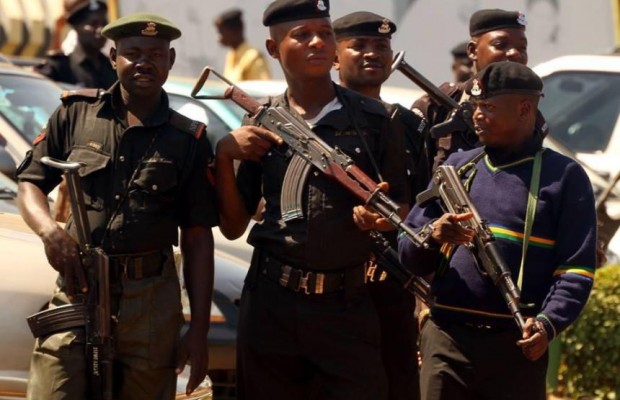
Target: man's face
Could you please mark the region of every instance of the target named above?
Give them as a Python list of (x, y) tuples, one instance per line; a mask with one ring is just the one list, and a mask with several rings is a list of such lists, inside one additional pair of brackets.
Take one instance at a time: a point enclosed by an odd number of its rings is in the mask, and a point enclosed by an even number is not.
[(174, 49), (170, 49), (168, 40), (157, 38), (136, 36), (120, 39), (116, 43), (116, 48), (111, 49), (111, 60), (116, 69), (119, 80), (126, 91), (135, 96), (143, 97), (158, 94), (166, 80), (170, 69), (174, 63), (175, 55)]
[(516, 28), (506, 28), (484, 33), (477, 38), (477, 43), (469, 50), (474, 52), (469, 56), (476, 62), (476, 66), (478, 71), (482, 69), (491, 63), (501, 61), (511, 61), (526, 65), (528, 60), (527, 49), (527, 40), (524, 29)]
[(106, 11), (100, 10), (98, 11), (89, 12), (84, 18), (84, 19), (74, 26), (77, 34), (77, 41), (85, 50), (99, 50), (106, 44), (106, 38), (101, 35), (101, 30), (108, 22)]
[(272, 30), (272, 39), (268, 40), (267, 45), (270, 55), (279, 61), (286, 76), (302, 79), (324, 77), (329, 74), (335, 59), (335, 50), (336, 46), (331, 21), (327, 18), (316, 18), (275, 25)]
[(518, 127), (527, 122), (527, 110), (523, 110), (523, 103), (525, 100), (520, 96), (512, 94), (504, 94), (485, 99), (472, 99), (472, 104), (474, 108), (473, 120), (475, 131), (480, 141), (483, 145), (495, 148), (509, 149), (520, 145), (525, 139), (521, 133), (520, 135)]
[(339, 41), (337, 47), (337, 60), (334, 67), (339, 71), (340, 79), (345, 83), (347, 87), (354, 88), (372, 86), (379, 86), (388, 79), (391, 72), (391, 66), (393, 53), (390, 39), (379, 37), (357, 37), (344, 39)]

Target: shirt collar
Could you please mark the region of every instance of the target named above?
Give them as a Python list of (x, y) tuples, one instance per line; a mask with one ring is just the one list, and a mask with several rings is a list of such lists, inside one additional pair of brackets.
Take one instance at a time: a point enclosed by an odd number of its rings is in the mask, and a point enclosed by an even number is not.
[[(169, 121), (170, 115), (169, 99), (167, 93), (162, 89), (160, 102), (158, 107), (145, 122), (143, 126), (147, 127), (152, 126), (159, 126), (164, 124)], [(102, 94), (103, 99), (107, 97), (112, 110), (118, 119), (122, 120), (118, 114), (118, 104), (121, 100), (121, 83), (118, 81)]]

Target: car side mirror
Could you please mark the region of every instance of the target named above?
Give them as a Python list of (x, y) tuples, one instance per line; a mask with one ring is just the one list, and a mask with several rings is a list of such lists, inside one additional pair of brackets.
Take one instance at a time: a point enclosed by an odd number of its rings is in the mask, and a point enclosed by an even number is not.
[(17, 168), (16, 164), (13, 159), (9, 154), (4, 147), (0, 147), (0, 172), (8, 176), (13, 179), (17, 178), (16, 177), (16, 172)]

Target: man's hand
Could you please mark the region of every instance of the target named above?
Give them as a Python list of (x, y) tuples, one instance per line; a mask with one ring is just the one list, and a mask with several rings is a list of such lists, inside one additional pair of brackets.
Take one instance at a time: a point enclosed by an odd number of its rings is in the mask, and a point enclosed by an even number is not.
[(246, 125), (232, 131), (229, 135), (224, 136), (218, 143), (216, 152), (218, 157), (225, 157), (229, 159), (259, 161), (265, 155), (274, 144), (280, 145), (284, 142), (279, 136), (272, 132), (261, 127), (250, 125)]
[(474, 237), (474, 232), (472, 229), (461, 226), (458, 222), (473, 218), (473, 213), (465, 213), (459, 214), (445, 213), (438, 219), (432, 223), (432, 229), (431, 238), (438, 244), (448, 243), (460, 245), (466, 244), (472, 241)]
[[(369, 207), (361, 205), (353, 207), (353, 220), (360, 230), (365, 231), (371, 230), (384, 231), (389, 231), (394, 229), (394, 227), (388, 220), (384, 218), (373, 209)], [(379, 190), (385, 193), (389, 192), (389, 184), (386, 182), (380, 182), (378, 185)]]
[(518, 341), (517, 340), (517, 345), (521, 347), (526, 358), (532, 361), (539, 359), (546, 351), (549, 343), (547, 333), (542, 323), (532, 318), (528, 318), (526, 321), (523, 332), (523, 339)]
[(88, 290), (87, 281), (80, 257), (77, 244), (66, 231), (57, 226), (51, 230), (40, 234), (44, 244), (46, 255), (51, 266), (60, 273), (64, 280), (66, 288), (66, 292), (69, 298), (73, 298), (75, 291), (74, 286), (77, 279), (80, 291), (84, 293)]
[(208, 370), (208, 363), (209, 359), (207, 341), (207, 332), (202, 332), (197, 329), (192, 329), (191, 325), (186, 334), (182, 337), (177, 356), (177, 365), (176, 372), (178, 376), (184, 369), (186, 364), (191, 364), (190, 376), (186, 388), (186, 395), (189, 396), (206, 377)]

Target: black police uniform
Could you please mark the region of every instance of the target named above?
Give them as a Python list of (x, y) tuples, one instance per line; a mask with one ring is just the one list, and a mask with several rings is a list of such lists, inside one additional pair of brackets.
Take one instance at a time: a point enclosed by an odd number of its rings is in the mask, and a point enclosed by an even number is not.
[[(178, 243), (178, 229), (196, 226), (212, 227), (217, 224), (214, 189), (207, 177), (207, 163), (212, 153), (203, 124), (187, 119), (169, 108), (167, 95), (163, 92), (159, 108), (143, 126), (128, 126), (118, 114), (120, 99), (120, 85), (116, 84), (107, 91), (88, 89), (65, 93), (62, 104), (52, 115), (46, 128), (39, 136), (19, 170), (18, 180), (34, 183), (46, 194), (61, 181), (60, 170), (45, 167), (39, 160), (44, 156), (86, 163), (80, 173), (93, 243), (101, 246), (110, 255), (112, 291), (118, 295), (115, 301), (120, 310), (115, 331), (115, 361), (122, 373), (122, 393), (115, 393), (121, 398), (154, 398), (154, 393), (175, 393), (175, 351), (182, 321), (179, 283), (172, 255), (172, 245)], [(72, 398), (84, 398), (86, 368), (83, 353), (83, 329), (75, 329), (36, 340), (28, 392), (31, 399), (48, 398), (53, 393), (66, 393)], [(70, 302), (64, 292), (64, 284), (60, 281), (52, 303), (55, 307)], [(64, 363), (62, 368), (47, 363), (56, 357)], [(71, 217), (67, 229), (76, 238)]]
[(35, 67), (35, 71), (55, 81), (78, 85), (88, 88), (101, 88), (108, 89), (117, 79), (117, 75), (110, 62), (109, 58), (101, 53), (97, 54), (98, 62), (98, 66), (87, 58), (79, 43), (71, 54), (67, 55), (59, 51), (51, 53), (43, 63)]
[[(419, 385), (417, 361), (417, 328), (414, 317), (415, 299), (409, 292), (403, 290), (403, 286), (383, 270), (380, 263), (370, 262), (367, 272), (368, 287), (379, 317), (381, 329), (381, 347), (383, 366), (386, 372), (388, 381), (388, 400), (412, 400), (419, 399)], [(405, 139), (406, 161), (407, 176), (411, 195), (407, 203), (412, 206), (415, 202), (415, 195), (426, 188), (428, 180), (427, 178), (423, 132), (417, 130), (421, 123), (421, 118), (401, 105), (382, 102), (395, 127), (402, 127), (401, 132)], [(336, 19), (333, 24), (336, 41), (361, 37), (375, 37), (389, 39), (397, 29), (396, 25), (388, 19), (374, 13), (363, 11), (357, 11)], [(392, 242), (392, 246), (396, 247), (396, 231), (383, 234)], [(346, 80), (341, 71), (341, 79)]]
[[(260, 163), (245, 161), (239, 165), (237, 184), (251, 215), (262, 196), (266, 201), (263, 222), (254, 226), (247, 240), (256, 248), (242, 297), (238, 341), (240, 398), (273, 399), (329, 398), (340, 399), (380, 399), (386, 396), (385, 376), (380, 357), (380, 333), (376, 311), (364, 284), (365, 264), (371, 254), (368, 233), (359, 230), (352, 220), (352, 208), (360, 203), (349, 191), (313, 168), (303, 189), (303, 218), (287, 222), (282, 219), (280, 204), (283, 178), (291, 158), (280, 149), (272, 149)], [(313, 130), (332, 147), (337, 146), (354, 159), (356, 164), (372, 178), (378, 179), (361, 136), (361, 132), (385, 180), (390, 182), (390, 195), (396, 202), (406, 202), (408, 197), (405, 170), (403, 135), (391, 131), (389, 116), (381, 103), (335, 85), (337, 96), (343, 107), (330, 112), (317, 122)], [(282, 106), (296, 114), (283, 95), (272, 100), (272, 104)], [(308, 283), (306, 288), (300, 288), (302, 282)]]

